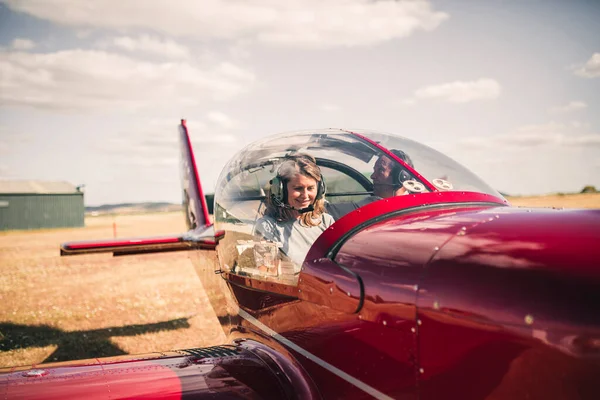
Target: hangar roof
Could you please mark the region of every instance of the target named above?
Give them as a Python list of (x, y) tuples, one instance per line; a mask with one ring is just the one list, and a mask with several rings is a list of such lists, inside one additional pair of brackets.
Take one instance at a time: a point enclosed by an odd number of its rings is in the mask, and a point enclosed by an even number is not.
[(51, 181), (29, 180), (0, 180), (0, 194), (70, 194), (81, 193), (82, 191), (75, 186), (65, 181)]

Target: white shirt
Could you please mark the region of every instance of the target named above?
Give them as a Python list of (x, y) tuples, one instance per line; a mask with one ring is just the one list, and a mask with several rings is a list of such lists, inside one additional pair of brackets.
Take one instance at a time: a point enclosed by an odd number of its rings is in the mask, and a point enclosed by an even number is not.
[(257, 221), (255, 229), (259, 233), (267, 240), (275, 242), (279, 242), (282, 246), (281, 250), (300, 268), (311, 246), (321, 234), (323, 232), (335, 222), (331, 215), (324, 213), (321, 218), (322, 220), (320, 224), (316, 226), (305, 226), (301, 224), (299, 219), (282, 222), (268, 216), (264, 216)]

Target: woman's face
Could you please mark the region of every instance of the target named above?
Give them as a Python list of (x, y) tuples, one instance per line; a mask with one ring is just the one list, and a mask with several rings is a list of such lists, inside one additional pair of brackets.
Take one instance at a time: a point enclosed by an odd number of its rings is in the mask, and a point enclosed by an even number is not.
[(313, 203), (317, 194), (317, 181), (314, 179), (298, 173), (287, 183), (287, 204), (297, 209), (306, 208)]

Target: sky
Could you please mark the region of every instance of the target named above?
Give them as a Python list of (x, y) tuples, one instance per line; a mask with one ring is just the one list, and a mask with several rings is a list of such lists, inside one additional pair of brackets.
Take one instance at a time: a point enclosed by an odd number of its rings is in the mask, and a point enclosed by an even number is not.
[(600, 0), (424, 1), (329, 0), (130, 0), (126, 1), (28, 0), (0, 0), (0, 179), (64, 180), (76, 185), (85, 184), (85, 205), (153, 201), (181, 202), (176, 128), (181, 118), (187, 119), (204, 192), (212, 193), (221, 169), (236, 152), (255, 140), (275, 133), (317, 128), (369, 129), (404, 136), (435, 148), (460, 162), (502, 193), (525, 195), (579, 191), (586, 185), (600, 186)]

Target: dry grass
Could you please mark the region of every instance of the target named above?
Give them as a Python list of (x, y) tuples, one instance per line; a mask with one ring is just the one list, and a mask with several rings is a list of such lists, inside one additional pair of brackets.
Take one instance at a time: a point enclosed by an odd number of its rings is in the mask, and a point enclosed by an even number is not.
[[(86, 218), (86, 228), (31, 231), (0, 232), (0, 303), (0, 367), (131, 353), (143, 353), (170, 349), (207, 346), (224, 342), (225, 338), (186, 252), (119, 257), (106, 254), (66, 257), (59, 257), (59, 244), (66, 241), (113, 238), (113, 220), (117, 225), (117, 237), (145, 236), (181, 232), (186, 229), (180, 212), (124, 216), (109, 216)], [(600, 208), (600, 194), (530, 197), (515, 197), (508, 199), (514, 206)]]
[(543, 196), (515, 197), (511, 197), (507, 198), (511, 204), (511, 205), (519, 207), (546, 207), (569, 208), (593, 208), (600, 209), (600, 193), (588, 193), (584, 194), (548, 195)]
[(184, 231), (185, 227), (181, 213), (88, 218), (85, 228), (0, 233), (0, 260), (2, 271), (0, 279), (0, 366), (9, 366), (122, 354), (205, 346), (224, 342), (225, 338), (186, 252), (120, 257), (105, 254), (65, 257), (59, 257), (59, 244), (66, 241), (111, 238), (113, 234), (112, 222), (116, 221), (118, 237), (153, 235)]

